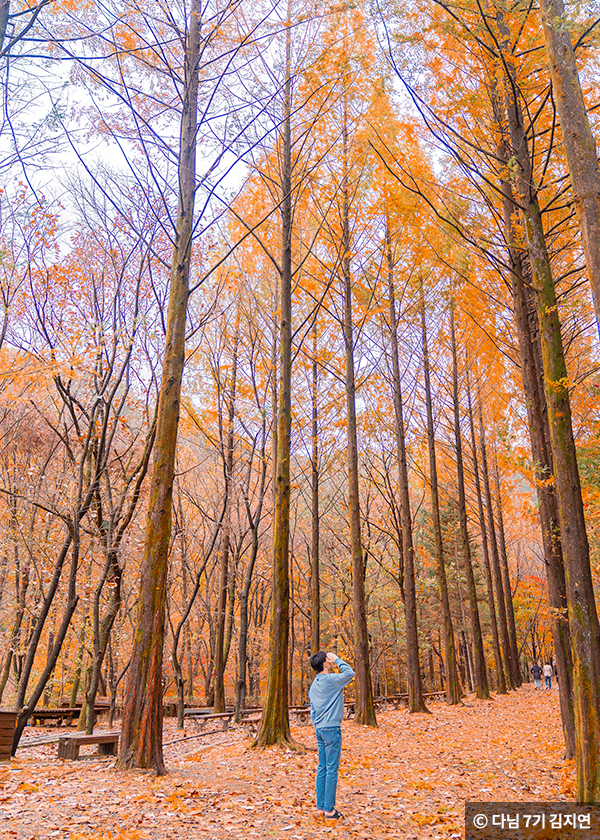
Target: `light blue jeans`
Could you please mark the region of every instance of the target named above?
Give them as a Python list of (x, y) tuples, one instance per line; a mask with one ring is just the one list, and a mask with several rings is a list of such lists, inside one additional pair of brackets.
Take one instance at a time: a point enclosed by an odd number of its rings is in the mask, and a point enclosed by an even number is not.
[(342, 744), (341, 727), (322, 727), (316, 730), (319, 760), (316, 778), (316, 790), (317, 810), (331, 811), (335, 808), (336, 792)]

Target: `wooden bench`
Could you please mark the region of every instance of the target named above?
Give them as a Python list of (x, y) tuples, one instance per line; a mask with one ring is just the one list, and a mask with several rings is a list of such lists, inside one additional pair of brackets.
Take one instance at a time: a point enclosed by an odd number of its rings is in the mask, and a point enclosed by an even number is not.
[(30, 718), (33, 726), (37, 720), (38, 725), (43, 725), (49, 721), (56, 721), (58, 726), (63, 725), (63, 721), (68, 725), (72, 724), (74, 720), (78, 719), (81, 713), (81, 707), (64, 707), (59, 709), (43, 708), (37, 709), (33, 711)]
[(240, 726), (244, 729), (246, 733), (254, 737), (257, 735), (259, 726), (262, 719), (262, 713), (259, 714), (253, 713), (244, 716), (240, 722)]
[(294, 717), (296, 722), (300, 725), (304, 725), (310, 723), (310, 707), (291, 707), (290, 710), (290, 714)]
[(207, 723), (213, 721), (221, 722), (221, 727), (223, 731), (227, 730), (234, 713), (232, 710), (228, 712), (191, 715), (187, 716), (193, 720), (199, 731), (203, 731), (206, 727)]
[(4, 710), (0, 709), (0, 762), (10, 760), (15, 727), (16, 726), (17, 712), (10, 710)]
[(58, 745), (58, 758), (78, 760), (80, 747), (89, 744), (98, 744), (98, 755), (116, 755), (120, 732), (100, 732), (92, 735), (80, 734), (67, 735), (59, 738)]

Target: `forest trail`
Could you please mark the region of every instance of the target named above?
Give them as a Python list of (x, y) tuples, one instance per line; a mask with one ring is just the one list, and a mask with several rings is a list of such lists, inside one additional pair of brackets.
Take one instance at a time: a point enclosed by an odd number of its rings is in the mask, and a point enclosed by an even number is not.
[[(432, 715), (409, 715), (404, 711), (381, 713), (377, 730), (356, 726), (351, 720), (343, 724), (343, 747), (337, 805), (345, 817), (333, 826), (314, 817), (314, 777), (317, 760), (315, 751), (299, 755), (271, 748), (259, 753), (248, 749), (249, 739), (235, 729), (206, 739), (186, 740), (165, 748), (169, 776), (156, 779), (152, 773), (115, 771), (112, 757), (75, 762), (56, 760), (56, 745), (24, 749), (9, 767), (0, 768), (0, 822), (3, 840), (44, 840), (55, 837), (67, 840), (214, 840), (253, 838), (281, 838), (307, 840), (333, 835), (341, 838), (423, 840), (464, 837), (463, 804), (466, 799), (485, 801), (549, 801), (574, 800), (574, 768), (563, 760), (558, 692), (525, 687), (487, 702), (468, 697), (460, 708), (431, 703)], [(311, 726), (293, 728), (293, 735), (309, 747), (316, 744)], [(172, 729), (165, 732), (165, 743), (180, 736)]]

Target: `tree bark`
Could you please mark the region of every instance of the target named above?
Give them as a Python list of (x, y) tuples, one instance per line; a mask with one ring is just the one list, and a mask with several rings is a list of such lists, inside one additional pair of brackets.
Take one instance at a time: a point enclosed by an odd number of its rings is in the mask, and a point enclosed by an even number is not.
[(289, 720), (289, 673), (288, 669), (290, 596), (289, 588), (290, 482), (291, 415), (292, 307), (292, 245), (293, 223), (291, 142), (291, 52), (290, 5), (288, 0), (288, 25), (286, 31), (286, 61), (282, 132), (282, 176), (281, 183), (282, 251), (280, 281), (279, 382), (274, 498), (271, 626), (269, 636), (269, 653), (266, 697), (259, 731), (252, 746), (262, 747), (278, 743), (288, 745), (292, 743)]
[(222, 445), (223, 453), (226, 510), (221, 535), (221, 547), (219, 561), (219, 582), (215, 644), (214, 675), (214, 713), (223, 713), (225, 709), (224, 674), (226, 658), (224, 654), (227, 607), (231, 517), (231, 491), (233, 480), (234, 452), (234, 429), (239, 331), (237, 322), (233, 346), (231, 382), (227, 403), (227, 428), (225, 440)]
[(342, 269), (344, 308), (343, 332), (345, 351), (345, 381), (347, 416), (348, 503), (350, 534), (350, 546), (352, 562), (353, 611), (354, 619), (356, 688), (355, 723), (371, 726), (377, 726), (371, 679), (368, 630), (366, 613), (365, 576), (365, 564), (361, 536), (356, 407), (352, 307), (351, 247), (349, 217), (348, 159), (348, 132), (346, 107), (344, 103), (344, 120), (342, 128), (343, 152), (341, 265)]
[(456, 660), (456, 648), (444, 556), (439, 500), (439, 495), (431, 387), (425, 304), (423, 291), (421, 288), (422, 346), (427, 418), (427, 429), (433, 528), (437, 579), (443, 616), (446, 663), (446, 695), (447, 703), (453, 705), (460, 703), (461, 697), (461, 689)]
[(517, 684), (517, 678), (515, 672), (517, 665), (513, 660), (509, 636), (504, 589), (500, 564), (490, 485), (486, 443), (480, 398), (478, 407), (480, 440), (480, 447), (482, 463), (482, 471), (484, 491), (490, 542), (491, 564), (493, 580), (498, 609), (498, 615), (502, 648), (509, 684), (509, 688), (514, 689)]
[[(565, 360), (555, 288), (534, 181), (530, 154), (520, 105), (515, 95), (515, 79), (508, 78), (505, 86), (506, 106), (512, 149), (516, 163), (516, 198), (523, 213), (526, 240), (538, 313), (546, 395), (560, 528), (564, 558), (573, 669), (577, 786), (577, 799), (583, 803), (599, 801), (600, 793), (600, 629), (595, 603), (584, 512), (572, 425), (567, 366)], [(506, 34), (506, 25), (500, 13), (499, 23), (502, 34)]]
[(597, 326), (600, 331), (600, 170), (595, 139), (592, 133), (578, 75), (576, 62), (564, 6), (562, 0), (540, 0), (548, 66), (552, 83), (553, 96), (557, 107), (579, 225), (581, 231), (585, 258), (593, 295)]
[(403, 408), (402, 389), (400, 375), (393, 263), (389, 230), (386, 230), (386, 252), (388, 275), (390, 331), (392, 362), (393, 394), (400, 503), (400, 511), (404, 576), (404, 599), (406, 630), (407, 660), (408, 709), (410, 713), (429, 712), (424, 702), (419, 653), (415, 575), (415, 558), (409, 488)]
[(141, 581), (133, 651), (120, 740), (119, 763), (122, 768), (153, 768), (159, 776), (166, 772), (162, 744), (163, 705), (162, 700), (162, 674), (168, 553), (171, 532), (173, 483), (185, 348), (185, 334), (188, 300), (195, 190), (198, 89), (198, 72), (202, 7), (200, 0), (192, 0), (186, 36), (183, 101), (178, 170), (179, 195), (173, 258), (171, 269), (166, 341), (158, 405), (154, 460), (151, 479), (144, 551), (141, 566)]
[(512, 592), (506, 547), (502, 502), (498, 465), (496, 461), (494, 472), (496, 496), (496, 504), (498, 532), (498, 544), (507, 618), (512, 660), (514, 664), (514, 683), (516, 688), (522, 684), (522, 677), (519, 665), (519, 657)]
[(311, 541), (310, 594), (310, 646), (311, 654), (318, 652), (320, 648), (320, 531), (319, 504), (319, 460), (318, 437), (318, 375), (317, 352), (317, 322), (315, 318), (313, 334), (312, 385), (311, 389), (312, 411), (312, 443), (311, 468)]
[[(519, 346), (522, 378), (527, 407), (528, 423), (538, 502), (542, 541), (547, 574), (549, 603), (552, 609), (552, 630), (557, 666), (561, 675), (558, 686), (566, 755), (570, 760), (575, 755), (575, 732), (572, 684), (573, 672), (564, 565), (558, 515), (558, 507), (554, 484), (551, 445), (537, 314), (530, 279), (526, 274), (522, 249), (515, 244), (520, 241), (520, 234), (515, 228), (514, 214), (517, 207), (508, 173), (501, 182), (505, 234), (508, 250), (515, 322)], [(499, 158), (507, 163), (511, 155), (510, 148), (504, 136), (505, 119), (495, 96), (493, 100), (496, 120), (502, 138), (499, 150)]]
[(456, 345), (454, 310), (454, 301), (451, 301), (450, 316), (451, 338), (451, 345), (453, 361), (453, 404), (455, 441), (457, 468), (458, 497), (462, 550), (462, 558), (469, 598), (471, 627), (474, 650), (474, 660), (473, 674), (476, 696), (480, 699), (490, 699), (478, 604), (477, 593), (471, 558), (471, 552), (468, 528), (464, 479), (464, 472), (460, 423), (460, 409), (458, 387), (458, 369)]
[(474, 478), (478, 508), (482, 546), (482, 556), (486, 583), (494, 657), (496, 666), (497, 692), (502, 695), (507, 693), (506, 682), (499, 639), (494, 590), (489, 553), (489, 548), (483, 503), (475, 434), (474, 421), (469, 383), (467, 374), (467, 393), (471, 440)]

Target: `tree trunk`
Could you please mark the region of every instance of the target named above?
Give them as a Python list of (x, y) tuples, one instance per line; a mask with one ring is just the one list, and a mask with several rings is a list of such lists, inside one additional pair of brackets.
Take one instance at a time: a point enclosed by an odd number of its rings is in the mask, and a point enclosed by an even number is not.
[(412, 713), (429, 711), (425, 706), (420, 668), (415, 576), (415, 557), (410, 502), (401, 380), (400, 378), (393, 262), (389, 230), (386, 230), (386, 251), (388, 274), (390, 331), (392, 362), (393, 392), (400, 503), (400, 512), (404, 577), (404, 599), (406, 630), (407, 658), (408, 710)]
[(482, 495), (476, 444), (473, 413), (469, 383), (467, 374), (467, 393), (471, 440), (474, 478), (478, 508), (482, 546), (482, 556), (485, 575), (490, 618), (490, 625), (491, 629), (497, 680), (497, 692), (502, 695), (507, 693), (506, 683), (499, 639), (493, 583), (489, 555), (489, 549)]
[[(554, 283), (533, 176), (531, 161), (520, 105), (515, 96), (513, 79), (508, 79), (506, 85), (506, 103), (512, 149), (518, 168), (516, 174), (516, 197), (523, 212), (526, 239), (535, 290), (541, 342), (546, 395), (560, 528), (564, 558), (573, 667), (577, 786), (577, 797), (580, 802), (596, 802), (600, 796), (600, 630), (594, 596), (584, 512), (571, 417), (568, 374), (565, 359)], [(506, 34), (506, 27), (500, 14), (501, 33)]]
[(234, 430), (239, 326), (236, 322), (232, 361), (231, 383), (227, 405), (227, 427), (226, 438), (222, 445), (224, 466), (225, 496), (226, 513), (223, 522), (219, 563), (219, 582), (215, 646), (214, 675), (214, 713), (221, 713), (225, 711), (224, 677), (225, 663), (224, 651), (229, 569), (231, 514), (231, 493), (233, 478), (234, 452)]
[(453, 362), (453, 401), (455, 444), (456, 450), (458, 495), (461, 539), (462, 545), (462, 557), (470, 604), (470, 616), (475, 658), (473, 676), (476, 695), (479, 699), (489, 699), (489, 691), (477, 597), (477, 593), (471, 558), (471, 552), (468, 529), (460, 423), (460, 410), (458, 388), (458, 370), (456, 344), (454, 312), (454, 301), (451, 301), (450, 316), (451, 338)]
[(154, 459), (150, 487), (144, 551), (141, 566), (141, 580), (133, 652), (120, 741), (119, 763), (122, 768), (152, 768), (160, 775), (165, 773), (162, 743), (163, 706), (162, 701), (162, 675), (168, 554), (171, 532), (173, 480), (185, 350), (185, 332), (188, 301), (195, 189), (198, 71), (202, 6), (200, 0), (192, 0), (186, 38), (183, 100), (178, 171), (179, 198), (170, 285), (165, 351), (158, 406)]
[(489, 532), (492, 574), (498, 609), (498, 615), (504, 660), (506, 666), (509, 683), (509, 688), (514, 689), (518, 683), (518, 679), (515, 673), (518, 664), (513, 660), (509, 636), (504, 589), (500, 564), (489, 477), (485, 432), (483, 423), (481, 403), (480, 398), (478, 409), (480, 433), (480, 447), (482, 463), (482, 472)]
[(440, 514), (438, 481), (430, 374), (425, 305), (424, 295), (421, 287), (422, 344), (427, 418), (427, 428), (433, 529), (436, 570), (444, 623), (444, 640), (446, 659), (446, 697), (448, 704), (454, 705), (460, 703), (461, 691), (456, 658), (456, 649), (445, 564)]
[(342, 215), (341, 261), (343, 276), (344, 313), (343, 332), (345, 351), (345, 378), (347, 417), (348, 490), (348, 508), (350, 531), (350, 546), (352, 563), (353, 609), (354, 620), (356, 688), (355, 723), (371, 726), (377, 726), (373, 697), (369, 658), (369, 642), (366, 612), (365, 579), (365, 564), (361, 536), (356, 408), (352, 311), (351, 247), (349, 222), (348, 143), (347, 113), (344, 108), (344, 123), (342, 128), (343, 150)]
[(499, 470), (496, 461), (494, 472), (495, 480), (497, 521), (498, 529), (498, 544), (507, 618), (512, 660), (514, 664), (514, 683), (516, 688), (522, 684), (522, 677), (519, 665), (519, 657), (514, 610), (505, 537)]
[(579, 225), (581, 231), (586, 264), (593, 294), (597, 325), (600, 331), (600, 170), (595, 139), (592, 133), (580, 84), (567, 18), (562, 0), (541, 0), (540, 4), (548, 65), (554, 99), (557, 107)]
[(282, 130), (282, 177), (281, 182), (282, 252), (280, 282), (279, 373), (279, 384), (274, 496), (272, 588), (271, 618), (266, 696), (261, 724), (253, 746), (262, 747), (278, 743), (288, 745), (292, 743), (289, 720), (289, 676), (288, 665), (289, 635), (289, 564), (290, 502), (291, 397), (292, 305), (292, 245), (293, 223), (291, 143), (291, 50), (290, 5), (288, 0), (288, 26), (286, 30), (286, 72), (284, 92), (284, 108)]
[[(547, 574), (549, 603), (552, 609), (552, 630), (557, 666), (560, 672), (559, 693), (566, 757), (572, 759), (575, 753), (575, 735), (572, 685), (573, 671), (564, 566), (558, 516), (558, 508), (554, 485), (550, 435), (543, 379), (543, 366), (535, 301), (531, 301), (530, 279), (526, 282), (522, 250), (515, 244), (521, 239), (520, 232), (515, 229), (514, 214), (516, 205), (511, 183), (506, 176), (501, 182), (504, 222), (511, 276), (514, 315), (518, 338), (522, 377), (528, 415), (528, 422), (538, 501), (541, 533)], [(511, 155), (507, 141), (502, 137), (499, 155), (501, 160), (508, 161)], [(504, 119), (496, 96), (493, 101), (501, 137)]]
[(319, 460), (318, 437), (318, 376), (317, 353), (317, 322), (316, 318), (313, 330), (312, 389), (311, 387), (312, 411), (312, 446), (311, 469), (311, 557), (310, 580), (310, 646), (311, 654), (318, 652), (320, 648), (320, 561), (319, 550), (320, 546), (319, 491)]

